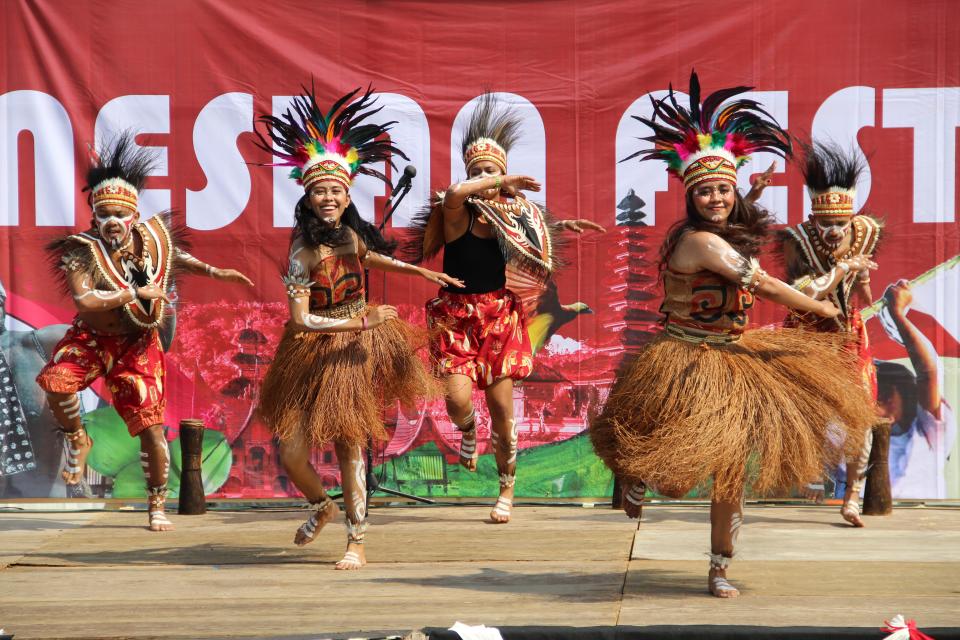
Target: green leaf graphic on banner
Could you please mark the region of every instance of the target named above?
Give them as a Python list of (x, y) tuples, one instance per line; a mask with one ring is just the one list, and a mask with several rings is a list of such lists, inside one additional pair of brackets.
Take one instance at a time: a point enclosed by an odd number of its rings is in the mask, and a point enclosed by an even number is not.
[(138, 439), (130, 436), (127, 427), (114, 408), (107, 406), (86, 414), (83, 419), (87, 432), (95, 443), (88, 458), (88, 463), (96, 472), (109, 477), (117, 477), (124, 468), (133, 463), (139, 468), (140, 443)]
[[(113, 478), (113, 498), (134, 498), (144, 496), (146, 482), (140, 462), (140, 448), (139, 439), (130, 437), (126, 426), (113, 407), (103, 407), (84, 416), (85, 425), (95, 444), (88, 459), (91, 468), (103, 475)], [(223, 434), (213, 430), (205, 430), (201, 463), (205, 494), (213, 493), (226, 482), (232, 463), (232, 453)], [(169, 443), (171, 458), (170, 475), (168, 481), (169, 497), (176, 498), (179, 491), (181, 467), (181, 448), (179, 438)]]
[[(612, 477), (609, 471), (594, 453), (592, 446), (584, 433), (561, 442), (522, 449), (518, 455), (517, 495), (524, 497), (601, 497), (611, 495)], [(456, 463), (447, 463), (445, 474), (436, 474), (433, 458), (442, 454), (433, 442), (396, 458), (387, 465), (387, 486), (394, 485), (418, 495), (476, 497), (495, 497), (498, 491), (498, 473), (493, 455), (479, 455), (476, 472), (469, 472)], [(430, 478), (431, 487), (428, 492), (426, 478)], [(376, 473), (384, 472), (382, 467)]]

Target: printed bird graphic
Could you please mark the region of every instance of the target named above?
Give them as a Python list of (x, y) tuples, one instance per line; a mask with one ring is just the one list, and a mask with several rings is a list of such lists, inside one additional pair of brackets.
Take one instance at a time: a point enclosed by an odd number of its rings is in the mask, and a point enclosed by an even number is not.
[(556, 282), (550, 280), (545, 283), (541, 280), (508, 264), (506, 272), (507, 278), (506, 287), (520, 298), (527, 316), (527, 330), (535, 356), (557, 331), (561, 327), (581, 314), (593, 313), (592, 308), (580, 301), (569, 304), (561, 304)]
[(550, 280), (537, 305), (537, 313), (528, 323), (528, 330), (534, 355), (539, 351), (562, 326), (573, 320), (580, 314), (592, 314), (593, 310), (586, 304), (578, 301), (570, 304), (560, 304), (556, 282)]

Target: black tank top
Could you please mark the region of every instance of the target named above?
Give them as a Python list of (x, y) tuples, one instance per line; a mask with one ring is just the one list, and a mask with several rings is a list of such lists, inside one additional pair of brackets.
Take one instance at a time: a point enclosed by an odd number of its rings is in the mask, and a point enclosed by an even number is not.
[(504, 288), (506, 283), (506, 264), (497, 239), (495, 237), (487, 239), (481, 238), (472, 233), (475, 217), (471, 212), (469, 227), (463, 235), (449, 243), (445, 243), (443, 259), (443, 270), (447, 275), (463, 280), (466, 286), (464, 288), (450, 287), (446, 290), (456, 293), (474, 294), (491, 292)]

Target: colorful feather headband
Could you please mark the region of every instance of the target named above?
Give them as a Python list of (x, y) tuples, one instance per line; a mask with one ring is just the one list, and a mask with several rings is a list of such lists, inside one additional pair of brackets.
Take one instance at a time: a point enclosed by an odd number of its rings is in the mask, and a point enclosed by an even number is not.
[(395, 121), (379, 124), (364, 122), (383, 108), (372, 108), (377, 99), (372, 96), (372, 88), (368, 88), (361, 98), (351, 103), (360, 90), (359, 88), (342, 97), (325, 113), (318, 107), (314, 92), (303, 87), (303, 93), (293, 99), (292, 106), (279, 118), (269, 115), (260, 116), (259, 121), (265, 125), (270, 141), (258, 132), (259, 146), (280, 158), (280, 162), (268, 163), (264, 166), (292, 166), (290, 176), (308, 191), (313, 184), (322, 180), (335, 180), (348, 190), (357, 174), (372, 175), (389, 184), (389, 180), (383, 173), (368, 166), (377, 162), (387, 162), (394, 167), (393, 156), (409, 159), (388, 139), (378, 139), (388, 132)]
[(653, 143), (655, 148), (641, 150), (627, 157), (623, 161), (639, 156), (643, 160), (658, 159), (666, 162), (670, 173), (683, 181), (687, 189), (707, 180), (724, 180), (736, 185), (736, 169), (747, 162), (751, 154), (762, 150), (786, 157), (792, 153), (790, 139), (776, 121), (755, 100), (743, 99), (725, 102), (753, 87), (740, 86), (716, 91), (700, 101), (700, 86), (697, 74), (691, 71), (688, 110), (678, 104), (671, 84), (668, 96), (660, 100), (651, 100), (655, 114), (650, 119), (638, 116), (631, 116), (650, 127), (655, 135), (643, 139)]

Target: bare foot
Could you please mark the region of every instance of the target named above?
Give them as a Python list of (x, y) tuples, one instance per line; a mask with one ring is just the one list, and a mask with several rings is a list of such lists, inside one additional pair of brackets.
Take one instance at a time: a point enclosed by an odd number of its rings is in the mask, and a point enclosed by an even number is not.
[(72, 433), (65, 432), (68, 448), (68, 454), (65, 468), (61, 475), (67, 485), (78, 485), (82, 480), (84, 475), (86, 460), (93, 445), (93, 441), (83, 428), (77, 432)]
[(639, 519), (641, 516), (644, 497), (646, 492), (646, 488), (644, 484), (639, 482), (628, 486), (626, 485), (621, 489), (623, 509), (628, 517)]
[(328, 500), (325, 505), (321, 503), (307, 521), (298, 528), (293, 542), (298, 546), (303, 546), (314, 541), (323, 527), (337, 517), (341, 510), (334, 501)]
[(708, 587), (709, 591), (714, 597), (723, 598), (737, 598), (741, 593), (727, 581), (726, 576), (725, 569), (711, 568), (708, 574)]
[(164, 509), (162, 508), (148, 510), (149, 526), (149, 531), (156, 532), (173, 531), (175, 528), (171, 521), (166, 516)]
[(335, 570), (358, 570), (363, 567), (366, 563), (364, 548), (363, 544), (348, 542), (347, 549), (344, 556), (335, 566)]
[(478, 455), (477, 444), (477, 434), (475, 426), (474, 428), (466, 431), (461, 431), (462, 434), (459, 453), (459, 463), (469, 471), (476, 472)]
[(856, 500), (848, 499), (843, 504), (841, 508), (841, 515), (845, 521), (846, 521), (856, 528), (861, 528), (865, 526), (860, 516), (860, 509), (859, 504)]
[(501, 485), (500, 494), (494, 507), (490, 513), (490, 521), (496, 524), (504, 524), (510, 521), (512, 506), (512, 500), (514, 492), (513, 486), (505, 487)]

